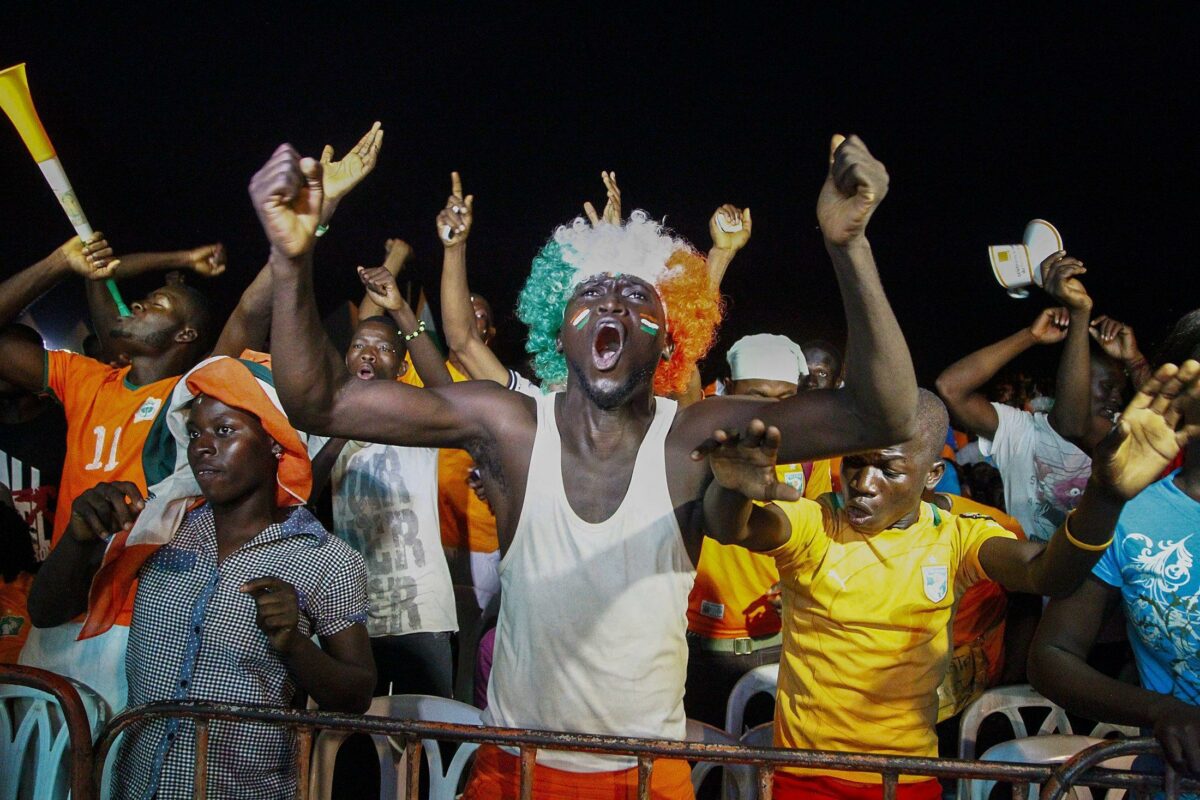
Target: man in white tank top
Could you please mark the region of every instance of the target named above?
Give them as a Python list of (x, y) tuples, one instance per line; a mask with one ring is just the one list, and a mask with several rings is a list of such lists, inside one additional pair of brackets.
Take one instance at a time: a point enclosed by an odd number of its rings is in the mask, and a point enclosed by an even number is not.
[[(250, 183), (251, 198), (272, 246), (274, 301), (272, 349), (278, 393), (296, 425), (313, 433), (410, 446), (466, 448), (475, 457), (496, 516), (501, 549), (503, 597), (489, 699), (488, 721), (511, 727), (681, 739), (685, 733), (682, 703), (686, 665), (686, 602), (702, 537), (699, 504), (712, 473), (695, 450), (718, 428), (736, 428), (757, 417), (783, 431), (782, 461), (795, 462), (887, 445), (910, 436), (916, 407), (916, 383), (905, 341), (883, 292), (864, 230), (887, 189), (887, 172), (860, 140), (835, 137), (816, 211), (842, 292), (850, 335), (844, 388), (808, 392), (780, 401), (717, 397), (681, 409), (662, 396), (679, 392), (713, 339), (720, 306), (701, 255), (638, 211), (622, 225), (576, 222), (558, 229), (536, 258), (518, 312), (530, 329), (529, 348), (543, 384), (565, 380), (565, 391), (536, 400), (482, 380), (423, 390), (392, 382), (358, 381), (347, 375), (320, 324), (313, 293), (311, 253), (320, 206), (320, 164), (283, 144)], [(635, 796), (636, 772), (631, 759), (540, 751), (534, 777), (534, 798)], [(518, 797), (517, 756), (485, 746), (478, 755), (467, 798)], [(691, 797), (685, 763), (659, 760), (652, 774), (652, 795), (659, 798)]]

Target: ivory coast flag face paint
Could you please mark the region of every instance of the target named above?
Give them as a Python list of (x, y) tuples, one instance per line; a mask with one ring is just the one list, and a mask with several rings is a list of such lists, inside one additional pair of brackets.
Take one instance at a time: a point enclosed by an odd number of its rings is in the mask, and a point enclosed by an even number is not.
[(645, 333), (653, 337), (657, 335), (660, 329), (660, 324), (653, 316), (642, 314), (640, 317), (640, 329)]
[(570, 324), (578, 329), (582, 328), (591, 314), (591, 309), (585, 308), (577, 312), (577, 314), (571, 319)]

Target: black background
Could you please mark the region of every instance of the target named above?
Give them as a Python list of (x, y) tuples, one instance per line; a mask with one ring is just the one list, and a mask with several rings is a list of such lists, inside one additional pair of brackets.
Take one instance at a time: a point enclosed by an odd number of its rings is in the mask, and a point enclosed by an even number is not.
[[(893, 187), (869, 229), (883, 278), (926, 385), (955, 357), (1030, 322), (1045, 300), (1013, 301), (992, 281), (985, 245), (1018, 241), (1026, 220), (1042, 216), (1059, 226), (1069, 251), (1085, 260), (1097, 310), (1133, 323), (1148, 351), (1178, 315), (1198, 305), (1195, 267), (1197, 18), (1195, 5), (1080, 5), (1055, 9), (875, 4), (685, 6), (597, 4), (575, 12), (561, 6), (294, 4), (289, 7), (9, 3), (0, 28), (0, 67), (26, 60), (34, 99), (90, 219), (121, 250), (173, 249), (219, 240), (229, 248), (230, 269), (208, 287), (226, 312), (266, 257), (266, 247), (245, 193), (249, 178), (282, 140), (315, 157), (327, 141), (341, 154), (378, 118), (387, 132), (379, 168), (340, 208), (317, 255), (322, 310), (361, 293), (352, 268), (381, 261), (385, 237), (403, 236), (417, 249), (413, 278), (435, 284), (441, 254), (432, 225), (456, 168), (478, 200), (469, 256), (472, 286), (492, 299), (502, 321), (501, 355), (518, 360), (523, 332), (510, 313), (532, 255), (557, 224), (577, 214), (584, 199), (603, 204), (599, 170), (616, 170), (628, 209), (645, 208), (706, 249), (708, 216), (723, 201), (752, 207), (755, 234), (726, 277), (730, 308), (719, 351), (750, 331), (844, 338), (836, 287), (812, 214), (831, 132), (857, 132), (889, 168)], [(10, 275), (65, 240), (71, 230), (14, 130), (0, 124), (0, 273)], [(52, 341), (83, 309), (77, 284), (56, 289), (39, 315)], [(133, 282), (124, 291), (132, 299), (153, 284)], [(1031, 357), (1053, 364), (1050, 350)]]

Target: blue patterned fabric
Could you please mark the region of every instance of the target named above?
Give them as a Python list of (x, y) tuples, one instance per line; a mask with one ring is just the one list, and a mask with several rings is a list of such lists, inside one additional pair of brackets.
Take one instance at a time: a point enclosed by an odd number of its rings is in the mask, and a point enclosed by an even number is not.
[(1116, 528), (1114, 541), (1092, 572), (1097, 578), (1121, 591), (1129, 635), (1143, 687), (1200, 706), (1200, 574), (1194, 573), (1194, 553), (1200, 544), (1200, 505), (1174, 485), (1175, 472), (1146, 489), (1125, 507)]

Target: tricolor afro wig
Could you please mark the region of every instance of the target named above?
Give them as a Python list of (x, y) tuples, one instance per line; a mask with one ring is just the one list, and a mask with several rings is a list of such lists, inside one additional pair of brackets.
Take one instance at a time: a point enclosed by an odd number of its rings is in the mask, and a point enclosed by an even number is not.
[(636, 211), (621, 225), (601, 224), (593, 228), (583, 217), (558, 228), (534, 259), (531, 272), (519, 298), (517, 315), (530, 329), (525, 349), (533, 355), (533, 367), (544, 386), (565, 383), (567, 376), (566, 359), (556, 346), (567, 303), (577, 285), (593, 275), (612, 272), (634, 275), (655, 287), (666, 312), (667, 333), (673, 346), (670, 359), (660, 363), (654, 376), (654, 394), (668, 396), (684, 393), (694, 364), (711, 348), (723, 309), (718, 292), (710, 284), (706, 260), (685, 240), (675, 236), (642, 211)]

